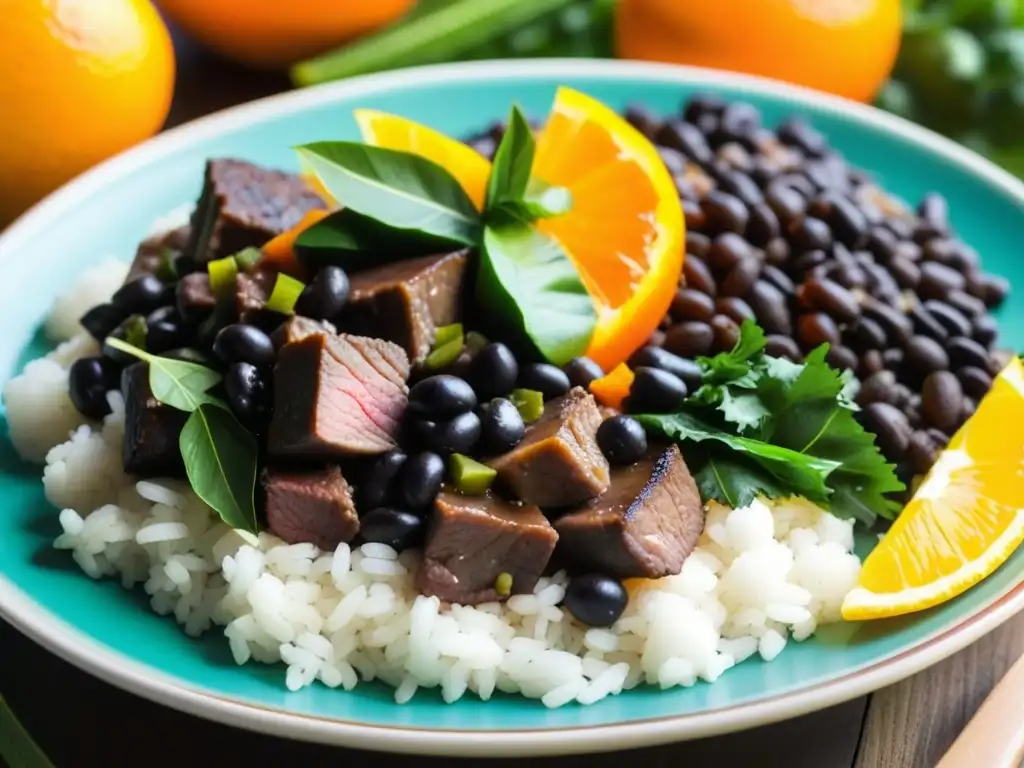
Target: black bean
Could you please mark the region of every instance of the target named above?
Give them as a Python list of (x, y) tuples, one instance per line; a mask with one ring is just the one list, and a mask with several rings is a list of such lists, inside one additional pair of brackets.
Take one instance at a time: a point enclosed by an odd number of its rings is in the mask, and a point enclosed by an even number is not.
[(802, 354), (795, 340), (790, 336), (778, 334), (768, 334), (766, 338), (765, 353), (773, 357), (787, 358), (795, 362), (802, 360)]
[(917, 291), (923, 299), (947, 299), (953, 291), (962, 291), (966, 284), (964, 276), (952, 268), (937, 262), (922, 262), (921, 267), (921, 276)]
[(651, 333), (645, 343), (647, 345), (655, 347), (663, 347), (666, 339), (666, 332), (659, 329)]
[(823, 135), (800, 117), (793, 117), (785, 121), (778, 126), (776, 132), (780, 141), (787, 145), (795, 147), (810, 156), (815, 157), (822, 155), (827, 149), (827, 143)]
[(972, 329), (972, 338), (987, 348), (990, 348), (994, 343), (998, 335), (998, 324), (994, 317), (990, 315), (983, 315), (975, 318)]
[(653, 112), (643, 105), (634, 104), (627, 106), (624, 112), (625, 119), (639, 131), (645, 135), (649, 140), (653, 139), (662, 122)]
[(911, 431), (905, 415), (896, 407), (887, 403), (875, 402), (866, 406), (862, 412), (865, 421), (869, 429), (875, 433), (878, 444), (884, 455), (891, 460), (899, 460), (907, 450)]
[(925, 378), (922, 387), (922, 412), (929, 425), (944, 430), (952, 429), (956, 424), (962, 410), (963, 391), (961, 383), (957, 376), (948, 371), (936, 371)]
[(903, 256), (896, 256), (889, 262), (889, 270), (898, 285), (902, 288), (915, 290), (920, 283), (921, 275), (920, 269), (918, 265)]
[(863, 288), (867, 282), (867, 276), (865, 270), (857, 264), (841, 264), (832, 272), (832, 279), (843, 287), (848, 289)]
[(427, 448), (444, 456), (454, 453), (469, 454), (480, 439), (482, 430), (480, 417), (473, 410), (459, 415), (445, 421), (435, 421), (427, 420), (414, 423), (414, 431)]
[(920, 305), (933, 317), (936, 322), (940, 323), (950, 336), (967, 336), (971, 334), (972, 327), (970, 322), (961, 312), (947, 304), (936, 300), (927, 300)]
[(101, 343), (128, 315), (120, 309), (111, 304), (100, 304), (93, 307), (81, 316), (79, 322), (92, 337)]
[(296, 314), (315, 319), (330, 319), (339, 314), (344, 308), (349, 296), (350, 286), (348, 277), (344, 270), (337, 266), (327, 266), (320, 269), (311, 282), (304, 288), (295, 305)]
[(749, 216), (745, 204), (738, 198), (725, 192), (717, 190), (713, 190), (700, 201), (700, 207), (706, 218), (704, 228), (711, 234), (726, 232), (742, 233), (746, 228)]
[(985, 313), (986, 307), (983, 301), (963, 291), (953, 290), (945, 297), (946, 303), (970, 319), (981, 315)]
[(777, 180), (771, 184), (766, 191), (765, 202), (774, 213), (779, 221), (784, 225), (797, 220), (805, 214), (807, 206), (806, 198), (792, 187), (781, 183)]
[[(132, 315), (127, 318), (108, 334), (108, 338), (115, 338), (126, 342), (137, 334), (138, 330), (145, 322), (143, 317), (139, 315)], [(101, 345), (102, 355), (119, 365), (124, 366), (136, 362), (138, 358), (128, 353), (115, 348), (105, 341)], [(132, 340), (138, 343), (137, 339)], [(144, 347), (144, 343), (139, 345)]]
[(724, 100), (719, 97), (712, 94), (702, 93), (694, 95), (686, 102), (682, 112), (684, 119), (688, 122), (694, 123), (703, 115), (719, 116), (725, 108), (726, 104)]
[(415, 418), (437, 420), (446, 420), (471, 410), (477, 406), (477, 398), (471, 386), (464, 380), (456, 376), (445, 374), (438, 374), (423, 379), (411, 387), (408, 398), (407, 414)]
[(824, 311), (841, 323), (854, 323), (861, 314), (856, 300), (852, 293), (837, 283), (826, 278), (810, 278), (801, 285), (799, 292), (801, 303), (809, 309)]
[(76, 409), (84, 416), (91, 419), (101, 419), (112, 411), (105, 395), (109, 390), (118, 388), (119, 370), (109, 359), (102, 357), (83, 357), (75, 361), (71, 366), (68, 373), (68, 391), (70, 400)]
[(421, 509), (430, 505), (440, 489), (444, 478), (445, 464), (441, 456), (432, 452), (422, 452), (409, 457), (404, 464), (400, 476), (400, 486), (402, 498), (406, 506), (412, 509)]
[(993, 379), (985, 369), (972, 366), (965, 366), (956, 371), (956, 375), (960, 382), (965, 393), (974, 399), (979, 400), (987, 394), (991, 388), (993, 383)]
[(877, 323), (883, 328), (890, 343), (900, 345), (906, 343), (912, 334), (913, 328), (911, 320), (899, 310), (873, 298), (869, 297), (860, 304), (863, 315)]
[(999, 276), (987, 274), (981, 276), (981, 288), (979, 297), (984, 301), (986, 307), (993, 308), (998, 306), (1003, 303), (1010, 291), (1010, 283), (1006, 278)]
[(896, 375), (891, 371), (887, 370), (880, 370), (869, 375), (863, 380), (856, 397), (857, 403), (863, 406), (873, 402), (879, 402), (892, 403), (895, 398)]
[(374, 509), (392, 501), (394, 496), (395, 481), (406, 461), (407, 455), (399, 450), (393, 450), (379, 456), (371, 466), (362, 482), (358, 487), (357, 499), (359, 507), (363, 509)]
[(868, 223), (862, 212), (846, 197), (834, 196), (832, 200), (831, 210), (828, 215), (827, 221), (835, 238), (851, 248), (861, 247), (867, 240)]
[(701, 258), (705, 257), (709, 249), (711, 241), (709, 237), (702, 233), (694, 231), (686, 231), (686, 253)]
[(650, 413), (660, 413), (676, 411), (688, 392), (686, 385), (680, 378), (662, 369), (642, 366), (635, 370), (635, 378), (631, 387), (629, 396), (633, 412)]
[(182, 321), (176, 307), (172, 304), (158, 308), (152, 311), (146, 318), (147, 328), (157, 323), (168, 321), (180, 325)]
[(175, 277), (179, 279), (184, 276), (197, 271), (205, 266), (201, 267), (192, 257), (184, 254), (180, 254), (174, 258), (173, 264)]
[(826, 356), (826, 362), (832, 367), (839, 370), (856, 370), (859, 361), (856, 354), (850, 349), (842, 345), (837, 344), (830, 347)]
[(830, 316), (821, 312), (802, 315), (797, 322), (797, 337), (804, 349), (812, 349), (824, 343), (833, 345), (838, 343), (840, 336), (839, 329)]
[(167, 286), (153, 274), (145, 274), (121, 286), (112, 296), (110, 303), (126, 315), (135, 314), (147, 314), (153, 310), (173, 300), (173, 286)]
[(776, 266), (768, 264), (762, 267), (761, 278), (771, 284), (786, 296), (794, 296), (796, 287), (791, 278)]
[(885, 365), (881, 352), (877, 349), (871, 349), (863, 353), (857, 372), (862, 378), (868, 376), (884, 369)]
[(511, 401), (503, 398), (496, 398), (491, 401), (482, 418), (482, 445), (486, 452), (491, 455), (504, 453), (515, 447), (523, 438), (525, 434), (525, 423), (519, 411)]
[(743, 261), (754, 260), (754, 250), (746, 240), (736, 233), (729, 232), (718, 235), (714, 238), (709, 248), (706, 259), (708, 266), (719, 275), (724, 274)]
[(899, 408), (904, 409), (908, 407), (914, 397), (914, 393), (905, 384), (897, 383), (893, 389), (893, 395), (892, 404)]
[(995, 376), (1000, 373), (1015, 355), (1012, 351), (1003, 349), (996, 349), (991, 352), (987, 365), (987, 369), (991, 375)]
[(563, 369), (568, 376), (572, 386), (578, 386), (587, 389), (592, 381), (604, 377), (604, 372), (599, 364), (587, 357), (575, 357), (563, 366)]
[(639, 422), (629, 416), (617, 415), (605, 420), (599, 427), (596, 434), (597, 443), (602, 452), (611, 464), (622, 466), (629, 465), (639, 460), (646, 453), (648, 444), (646, 434)]
[(949, 341), (946, 347), (949, 359), (955, 369), (966, 366), (970, 366), (985, 369), (989, 361), (987, 349), (972, 339), (965, 337), (957, 337)]
[(706, 263), (698, 258), (685, 258), (683, 266), (683, 273), (685, 285), (713, 297), (717, 296), (717, 285)]
[(904, 362), (904, 353), (902, 349), (898, 348), (892, 348), (882, 351), (882, 358), (886, 368), (898, 373), (902, 367)]
[(888, 263), (898, 254), (898, 242), (895, 235), (887, 229), (880, 227), (876, 227), (869, 233), (866, 246), (867, 250), (874, 255), (877, 260), (883, 263)]
[(803, 253), (793, 260), (789, 270), (793, 275), (802, 277), (810, 275), (813, 271), (820, 267), (824, 267), (830, 270), (834, 266), (830, 261), (830, 257), (828, 253), (823, 250), (814, 250)]
[(423, 518), (410, 512), (391, 507), (378, 507), (363, 516), (360, 521), (360, 537), (364, 542), (386, 544), (398, 552), (419, 545), (425, 536), (426, 523)]
[(930, 192), (925, 195), (918, 206), (917, 211), (918, 215), (927, 223), (937, 227), (946, 228), (948, 225), (948, 204), (945, 198), (940, 194), (936, 192)]
[(709, 354), (714, 338), (714, 333), (709, 324), (695, 321), (687, 321), (674, 326), (667, 331), (664, 346), (671, 352), (683, 357), (694, 357)]
[(896, 253), (894, 258), (902, 258), (910, 261), (916, 264), (922, 259), (922, 247), (911, 241), (902, 241), (897, 244)]
[(729, 317), (722, 315), (717, 315), (711, 320), (710, 325), (714, 334), (714, 349), (717, 351), (726, 351), (732, 349), (737, 343), (739, 339), (740, 333), (739, 325)]
[(694, 231), (704, 229), (706, 222), (706, 217), (698, 202), (688, 198), (683, 198), (681, 203), (685, 224), (688, 231)]
[(733, 320), (736, 324), (740, 325), (746, 320), (755, 320), (756, 318), (753, 310), (746, 301), (738, 297), (732, 296), (717, 299), (714, 303), (714, 309), (717, 314), (723, 315)]
[(871, 350), (880, 350), (884, 348), (887, 342), (885, 331), (879, 323), (867, 317), (861, 317), (850, 332), (850, 345), (857, 351), (864, 352)]
[(572, 386), (567, 374), (556, 366), (546, 363), (532, 363), (523, 367), (520, 372), (517, 385), (522, 388), (538, 391), (542, 393), (546, 401), (567, 393)]
[(253, 325), (241, 323), (235, 323), (226, 326), (217, 333), (213, 342), (213, 353), (225, 364), (240, 362), (247, 362), (257, 366), (266, 366), (273, 363), (275, 356), (274, 345), (267, 334)]
[(907, 460), (916, 474), (926, 474), (934, 463), (938, 455), (939, 448), (928, 433), (924, 431), (915, 431), (910, 437), (906, 454)]
[(147, 351), (156, 354), (161, 354), (167, 351), (181, 346), (188, 341), (186, 330), (180, 325), (167, 320), (153, 323), (147, 323), (146, 345)]
[(686, 169), (687, 161), (686, 157), (678, 150), (665, 146), (657, 146), (657, 151), (667, 169), (675, 178), (680, 179), (684, 174)]
[(944, 325), (937, 320), (923, 305), (919, 304), (913, 307), (909, 314), (914, 327), (915, 332), (931, 338), (939, 342), (943, 342), (948, 338), (949, 334)]
[(628, 604), (629, 594), (620, 582), (608, 576), (597, 574), (573, 576), (565, 591), (564, 605), (575, 618), (585, 625), (596, 627), (610, 627), (621, 616)]
[(657, 368), (668, 372), (683, 380), (689, 389), (696, 390), (701, 385), (702, 373), (698, 364), (692, 360), (685, 359), (666, 350), (648, 346), (639, 350), (630, 357), (629, 364), (631, 368), (636, 369), (642, 366)]
[(662, 124), (655, 137), (657, 143), (678, 151), (698, 164), (703, 166), (711, 162), (713, 154), (703, 133), (693, 124), (673, 119), (669, 119)]
[(764, 248), (764, 260), (769, 265), (780, 266), (784, 264), (789, 260), (790, 254), (790, 250), (788, 242), (783, 237), (776, 237), (770, 241)]
[(724, 144), (716, 151), (716, 157), (724, 163), (736, 170), (748, 174), (752, 173), (753, 167), (753, 161), (751, 156), (747, 149), (740, 144), (732, 142)]
[(909, 241), (914, 233), (914, 224), (911, 220), (902, 218), (886, 218), (881, 223), (884, 228), (889, 230), (899, 241)]
[(498, 143), (495, 139), (489, 136), (483, 136), (472, 139), (468, 143), (473, 149), (486, 158), (492, 158), (496, 152)]
[(780, 235), (780, 225), (777, 217), (770, 206), (763, 202), (752, 206), (749, 212), (749, 217), (744, 236), (754, 245), (761, 247)]
[(257, 366), (247, 362), (236, 362), (228, 367), (224, 380), (224, 390), (229, 407), (236, 417), (245, 425), (254, 426), (262, 425), (270, 413), (270, 400), (267, 390), (267, 381)]
[(780, 290), (770, 283), (764, 280), (759, 280), (754, 286), (746, 299), (753, 310), (759, 322), (767, 333), (772, 334), (791, 335), (793, 330), (792, 323), (786, 297)]
[(507, 394), (514, 388), (519, 372), (519, 366), (511, 350), (499, 341), (488, 345), (475, 356), (470, 364), (467, 374), (467, 379), (477, 395), (478, 400), (483, 401)]
[(719, 175), (719, 188), (735, 196), (749, 206), (763, 202), (764, 196), (757, 184), (750, 176), (737, 170), (729, 170)]
[(807, 215), (802, 219), (791, 223), (788, 227), (791, 245), (799, 251), (826, 249), (832, 246), (833, 238), (831, 230), (824, 221)]
[(689, 320), (709, 321), (715, 313), (715, 301), (708, 295), (693, 288), (681, 288), (676, 293), (670, 306), (670, 313), (673, 318), (680, 321)]
[(907, 343), (904, 350), (906, 363), (909, 367), (924, 377), (934, 371), (944, 370), (949, 367), (950, 359), (942, 344), (930, 337), (921, 335), (915, 335)]
[(719, 288), (720, 294), (724, 296), (744, 296), (748, 294), (756, 282), (761, 272), (761, 265), (758, 259), (748, 258), (738, 263), (732, 268), (721, 282)]

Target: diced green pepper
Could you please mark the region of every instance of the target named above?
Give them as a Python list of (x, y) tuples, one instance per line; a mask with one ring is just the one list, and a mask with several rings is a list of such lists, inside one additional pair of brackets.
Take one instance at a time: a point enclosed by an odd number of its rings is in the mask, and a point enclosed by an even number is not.
[(449, 460), (449, 472), (456, 490), (467, 495), (482, 495), (489, 489), (497, 475), (496, 470), (469, 457), (462, 454), (454, 453)]
[(463, 327), (461, 323), (455, 323), (437, 328), (435, 339), (433, 345), (433, 349), (437, 349), (457, 340), (461, 346), (463, 342)]
[(233, 256), (229, 256), (209, 262), (207, 266), (212, 292), (219, 297), (233, 290), (235, 279), (238, 273), (238, 265)]
[(536, 421), (540, 418), (544, 410), (544, 404), (543, 395), (540, 391), (525, 389), (514, 389), (509, 398), (519, 411), (525, 423), (530, 423)]
[(124, 323), (125, 334), (124, 339), (125, 342), (139, 349), (146, 350), (147, 328), (144, 316), (138, 315), (131, 315)]
[(253, 268), (259, 261), (262, 257), (262, 253), (258, 248), (251, 247), (241, 250), (233, 256), (237, 267), (240, 272), (247, 272)]
[(471, 331), (465, 334), (465, 347), (470, 354), (474, 354), (483, 350), (490, 343), (486, 336), (476, 331)]
[(287, 315), (293, 314), (296, 303), (305, 288), (305, 284), (298, 280), (279, 272), (270, 296), (265, 305), (266, 309)]
[(495, 580), (494, 588), (498, 595), (502, 597), (510, 597), (513, 584), (513, 576), (507, 572), (501, 572)]
[(442, 369), (454, 363), (459, 357), (463, 349), (463, 344), (461, 338), (436, 348), (430, 352), (425, 360), (425, 364), (428, 369), (434, 371)]

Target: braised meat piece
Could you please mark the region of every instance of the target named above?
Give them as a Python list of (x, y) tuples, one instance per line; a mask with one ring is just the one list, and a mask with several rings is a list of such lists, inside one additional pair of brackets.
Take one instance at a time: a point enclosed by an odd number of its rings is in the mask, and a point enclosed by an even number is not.
[(273, 333), (271, 337), (276, 349), (279, 349), (286, 344), (299, 341), (311, 335), (319, 333), (335, 334), (336, 330), (333, 325), (325, 321), (316, 320), (298, 315), (293, 315), (283, 322)]
[(499, 594), (495, 584), (502, 573), (510, 574), (512, 594), (531, 593), (554, 551), (558, 534), (537, 507), (511, 503), (492, 496), (463, 496), (457, 493), (441, 492), (435, 501), (418, 577), (418, 587), (422, 594), (436, 596), (447, 602), (470, 605), (494, 601), (507, 596)]
[(332, 466), (325, 469), (303, 472), (288, 472), (271, 469), (263, 470), (261, 481), (266, 493), (266, 512), (269, 529), (275, 535), (290, 544), (309, 542), (325, 551), (333, 551), (339, 543), (351, 541), (359, 531), (359, 524), (351, 489), (338, 466)]
[(577, 386), (567, 394), (548, 403), (541, 418), (527, 429), (525, 437), (514, 449), (490, 462), (502, 484), (524, 502), (545, 508), (570, 506), (584, 502), (606, 491), (609, 483), (609, 465), (596, 442), (596, 432), (603, 419), (593, 396)]
[(125, 405), (125, 434), (123, 442), (123, 465), (125, 473), (145, 477), (162, 476), (167, 477), (182, 476), (184, 472), (179, 446), (179, 435), (189, 414), (159, 402), (153, 395), (149, 382), (149, 365), (141, 361), (130, 365), (123, 370), (121, 380), (121, 390)]
[(272, 456), (318, 458), (378, 454), (395, 447), (395, 438), (407, 403), (409, 364), (404, 351), (395, 344), (378, 339), (318, 332), (283, 346), (279, 351), (274, 371), (275, 406), (269, 432), (268, 450)]
[(430, 351), (438, 327), (459, 321), (463, 277), (466, 269), (468, 252), (464, 250), (456, 252), (397, 262), (350, 275), (350, 295), (347, 307), (339, 322), (344, 330), (389, 340), (404, 347), (413, 363), (422, 361)]
[(296, 175), (262, 168), (247, 162), (233, 159), (218, 159), (207, 162), (202, 192), (191, 220), (191, 233), (184, 253), (198, 264), (233, 254), (247, 247), (259, 247), (296, 224), (307, 211), (325, 208), (325, 202)]
[(677, 447), (651, 449), (645, 458), (631, 466), (613, 469), (608, 490), (579, 509), (556, 519), (555, 527), (559, 534), (559, 557), (581, 570), (592, 570), (621, 578), (639, 577), (656, 578), (679, 573), (685, 559), (695, 547), (704, 525), (704, 513), (697, 487)]
[(145, 274), (158, 274), (163, 266), (166, 251), (175, 256), (182, 252), (187, 243), (190, 233), (190, 229), (187, 225), (159, 234), (148, 237), (140, 243), (126, 278), (125, 283), (131, 282)]
[(176, 301), (180, 314), (189, 321), (203, 318), (212, 313), (217, 304), (217, 300), (211, 286), (209, 275), (205, 272), (196, 272), (184, 276), (178, 283), (176, 287)]
[(254, 270), (249, 273), (241, 272), (235, 276), (235, 298), (237, 313), (244, 319), (246, 314), (263, 310), (275, 284), (276, 273), (265, 270)]

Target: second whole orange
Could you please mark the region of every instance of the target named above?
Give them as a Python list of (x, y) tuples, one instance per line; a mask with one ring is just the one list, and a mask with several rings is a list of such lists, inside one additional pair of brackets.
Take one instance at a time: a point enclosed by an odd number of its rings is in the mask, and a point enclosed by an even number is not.
[(870, 101), (888, 77), (898, 52), (902, 24), (900, 0), (731, 0), (710, 4), (704, 0), (620, 0), (616, 18), (616, 52), (619, 57), (694, 65), (760, 75), (810, 87), (860, 101)]

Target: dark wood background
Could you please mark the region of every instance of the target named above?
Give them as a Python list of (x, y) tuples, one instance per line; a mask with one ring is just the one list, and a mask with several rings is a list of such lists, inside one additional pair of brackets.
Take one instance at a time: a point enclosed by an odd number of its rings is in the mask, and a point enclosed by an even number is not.
[[(1020, 616), (983, 640), (936, 667), (878, 694), (783, 723), (718, 738), (616, 754), (529, 760), (540, 768), (637, 764), (693, 768), (741, 766), (800, 768), (932, 768), (1024, 647), (1024, 616)], [(440, 766), (474, 761), (390, 756), (297, 743), (218, 725), (156, 705), (112, 687), (56, 658), (0, 621), (0, 692), (58, 767), (163, 765), (230, 766), (239, 764), (367, 767), (385, 761), (388, 766)], [(177, 36), (179, 65), (177, 90), (168, 125), (173, 126), (222, 108), (287, 89), (290, 85), (282, 75), (247, 72), (211, 57)], [(498, 760), (496, 766), (527, 765), (526, 760)]]

